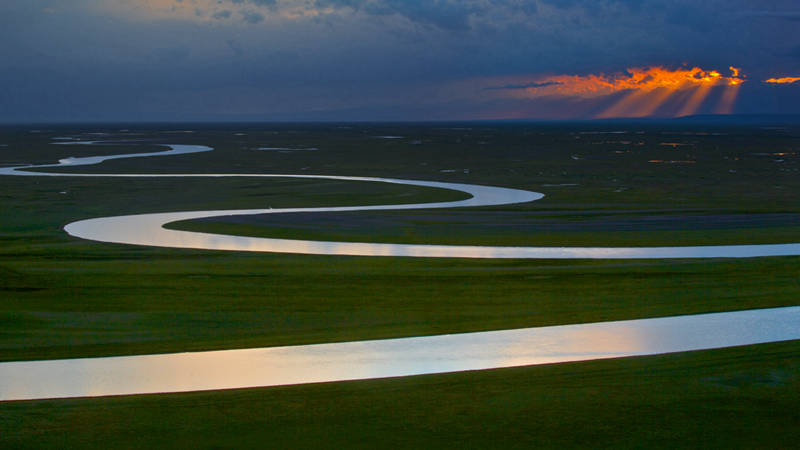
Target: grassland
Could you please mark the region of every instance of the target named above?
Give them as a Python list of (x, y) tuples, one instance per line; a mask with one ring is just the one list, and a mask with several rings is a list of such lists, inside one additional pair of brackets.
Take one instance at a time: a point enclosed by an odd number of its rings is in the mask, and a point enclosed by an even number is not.
[(475, 212), (454, 211), (446, 214), (421, 210), (412, 212), (389, 212), (379, 215), (358, 212), (338, 213), (302, 213), (220, 217), (170, 223), (167, 228), (183, 230), (249, 236), (308, 240), (431, 244), (522, 246), (673, 246), (744, 244), (773, 244), (799, 241), (800, 214), (751, 214), (716, 212), (710, 215), (689, 211), (674, 213), (662, 211), (564, 211), (544, 214), (527, 211), (502, 210)]
[(800, 414), (800, 343), (790, 342), (691, 353), (417, 377), (257, 389), (180, 394), (49, 401), (0, 403), (0, 423), (5, 448), (176, 448), (603, 448), (794, 448)]
[[(800, 298), (800, 257), (717, 260), (611, 261), (501, 261), (334, 257), (171, 250), (95, 243), (68, 238), (60, 228), (71, 220), (108, 215), (178, 210), (422, 202), (457, 199), (461, 194), (408, 187), (315, 180), (191, 179), (134, 180), (2, 177), (0, 187), (0, 361), (278, 345), (470, 331), (792, 305)], [(179, 129), (144, 127), (123, 132), (105, 127), (80, 130), (53, 127), (33, 134), (29, 128), (5, 129), (0, 135), (0, 164), (46, 163), (69, 156), (121, 153), (119, 146), (54, 146), (51, 137), (104, 130), (118, 139), (148, 139), (122, 151), (151, 151), (153, 142), (210, 144), (215, 152), (164, 158), (116, 160), (80, 172), (171, 172), (308, 173), (379, 176), (497, 185), (543, 191), (548, 197), (531, 204), (471, 211), (285, 217), (276, 221), (211, 221), (179, 225), (247, 234), (366, 240), (488, 242), (509, 245), (600, 243), (634, 245), (800, 241), (800, 178), (798, 174), (800, 143), (797, 131), (698, 127), (650, 128), (640, 125), (561, 127), (537, 125), (489, 126), (458, 125), (232, 126), (192, 127), (193, 133), (172, 133)], [(8, 445), (152, 446), (174, 440), (206, 446), (263, 442), (319, 446), (475, 442), (475, 446), (528, 445), (670, 446), (680, 444), (786, 444), (788, 423), (797, 423), (798, 346), (788, 343), (680, 355), (367, 382), (164, 396), (9, 403), (0, 405), (0, 434)], [(259, 147), (318, 148), (294, 151), (254, 150)], [(403, 139), (378, 139), (383, 135), (402, 135)]]

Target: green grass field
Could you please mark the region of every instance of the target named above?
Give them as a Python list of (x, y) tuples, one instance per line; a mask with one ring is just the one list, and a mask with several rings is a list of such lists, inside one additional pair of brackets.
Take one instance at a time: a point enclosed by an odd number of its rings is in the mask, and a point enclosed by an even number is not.
[[(184, 210), (425, 202), (460, 199), (462, 194), (413, 187), (314, 180), (214, 179), (116, 180), (97, 178), (0, 177), (0, 357), (2, 361), (252, 347), (447, 333), (794, 305), (800, 297), (800, 258), (628, 261), (465, 260), (310, 256), (174, 250), (95, 243), (71, 238), (60, 229), (70, 221), (107, 215)], [(271, 236), (412, 242), (489, 243), (501, 245), (656, 245), (800, 241), (800, 179), (798, 175), (800, 140), (796, 130), (627, 127), (629, 134), (596, 134), (607, 128), (530, 125), (472, 127), (468, 132), (435, 125), (267, 126), (200, 127), (189, 135), (148, 128), (130, 130), (151, 143), (128, 146), (54, 146), (50, 138), (80, 131), (54, 127), (36, 134), (22, 128), (0, 130), (0, 164), (46, 163), (70, 156), (153, 150), (152, 142), (205, 144), (218, 150), (202, 154), (111, 161), (80, 172), (170, 172), (307, 173), (396, 177), (517, 187), (546, 193), (545, 199), (525, 205), (465, 211), (405, 213), (390, 212), (238, 222), (187, 222), (179, 227)], [(387, 380), (193, 394), (0, 403), (0, 442), (7, 447), (142, 447), (177, 442), (203, 447), (236, 447), (274, 442), (274, 446), (486, 446), (786, 447), (797, 424), (800, 349), (796, 342), (674, 355)], [(258, 151), (258, 147), (319, 148), (315, 151)], [(402, 140), (380, 140), (372, 136), (403, 135)]]
[(0, 423), (5, 448), (151, 448), (155, 447), (206, 448), (565, 448), (794, 448), (800, 413), (800, 343), (792, 342), (657, 356), (403, 378), (256, 389), (179, 394), (0, 403)]
[(770, 244), (800, 241), (800, 214), (727, 214), (723, 211), (710, 215), (689, 212), (667, 213), (659, 211), (587, 212), (564, 211), (545, 215), (510, 209), (496, 209), (478, 213), (457, 211), (446, 214), (431, 211), (387, 212), (379, 216), (365, 212), (276, 214), (257, 216), (241, 216), (174, 222), (167, 227), (181, 230), (262, 237), (332, 241), (381, 242), (391, 243), (522, 246), (655, 246), (723, 245), (733, 242), (743, 244)]

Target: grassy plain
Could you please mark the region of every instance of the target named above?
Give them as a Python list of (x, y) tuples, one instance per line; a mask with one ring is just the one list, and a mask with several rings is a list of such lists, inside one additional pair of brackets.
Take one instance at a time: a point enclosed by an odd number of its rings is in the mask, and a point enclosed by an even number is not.
[[(333, 257), (172, 250), (94, 243), (67, 237), (60, 228), (73, 220), (108, 215), (178, 210), (421, 202), (458, 199), (460, 194), (401, 186), (311, 180), (201, 179), (119, 180), (91, 178), (1, 177), (0, 194), (0, 361), (181, 351), (351, 340), (623, 319), (799, 304), (800, 258), (636, 261), (467, 260)], [(49, 163), (63, 157), (153, 150), (153, 143), (197, 143), (217, 148), (212, 152), (171, 157), (118, 160), (79, 169), (83, 172), (305, 173), (380, 176), (498, 185), (542, 191), (547, 197), (531, 204), (466, 211), (294, 216), (272, 220), (208, 221), (178, 226), (258, 235), (415, 242), (490, 243), (505, 245), (665, 245), (701, 243), (800, 242), (800, 134), (797, 130), (698, 126), (652, 126), (633, 124), (556, 126), (476, 124), (392, 125), (347, 125), (201, 126), (77, 129), (53, 127), (33, 133), (30, 128), (4, 129), (0, 134), (0, 164)], [(690, 354), (390, 380), (183, 395), (9, 403), (0, 405), (0, 432), (7, 443), (138, 446), (190, 439), (202, 446), (255, 443), (269, 436), (275, 443), (363, 445), (431, 442), (443, 445), (473, 438), (476, 444), (583, 444), (645, 446), (708, 442), (712, 446), (757, 442), (786, 443), (786, 424), (797, 421), (798, 346), (797, 342)], [(115, 139), (146, 139), (131, 146), (55, 146), (51, 138), (100, 131)], [(732, 387), (703, 379), (739, 379), (743, 384)], [(759, 382), (775, 372), (780, 382)], [(255, 150), (262, 147), (315, 150)]]
[(392, 379), (182, 394), (0, 403), (0, 423), (4, 448), (265, 448), (715, 448), (795, 448), (800, 414), (800, 342), (783, 343), (657, 356)]

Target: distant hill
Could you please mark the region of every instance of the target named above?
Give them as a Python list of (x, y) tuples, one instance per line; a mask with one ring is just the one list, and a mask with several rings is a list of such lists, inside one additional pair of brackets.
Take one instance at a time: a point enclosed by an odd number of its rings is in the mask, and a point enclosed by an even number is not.
[(789, 115), (773, 114), (742, 114), (720, 115), (704, 114), (706, 115), (694, 115), (671, 118), (626, 118), (604, 119), (591, 120), (591, 122), (599, 122), (618, 123), (622, 122), (629, 123), (633, 122), (642, 123), (690, 124), (734, 125), (769, 125), (773, 126), (792, 125), (800, 125), (800, 115), (796, 114)]
[(773, 114), (743, 114), (739, 115), (696, 115), (680, 117), (671, 120), (676, 122), (697, 123), (742, 124), (765, 125), (771, 124), (774, 125), (795, 125), (800, 124), (800, 114), (787, 115)]
[[(504, 119), (471, 121), (494, 124), (511, 123), (523, 124), (528, 123), (589, 125), (618, 124), (671, 125), (675, 126), (686, 125), (708, 125), (731, 126), (739, 125), (748, 126), (800, 126), (800, 114), (734, 114), (726, 115), (705, 114), (676, 117), (635, 117), (592, 119), (560, 119), (551, 120), (538, 118), (524, 119)], [(469, 120), (462, 123), (469, 123)]]

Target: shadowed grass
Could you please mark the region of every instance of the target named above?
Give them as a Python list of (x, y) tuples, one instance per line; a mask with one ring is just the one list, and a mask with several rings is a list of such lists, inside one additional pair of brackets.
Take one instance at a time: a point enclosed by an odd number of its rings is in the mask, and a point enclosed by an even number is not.
[[(137, 179), (2, 177), (0, 181), (0, 360), (112, 355), (324, 342), (523, 327), (791, 305), (800, 297), (797, 257), (738, 260), (593, 261), (498, 261), (335, 257), (172, 250), (95, 243), (67, 237), (60, 227), (73, 220), (111, 215), (182, 210), (426, 202), (463, 199), (463, 193), (388, 184), (286, 179)], [(187, 137), (144, 128), (140, 137), (169, 143), (197, 143), (216, 147), (216, 151), (171, 157), (116, 160), (79, 170), (105, 172), (265, 172), (376, 175), (509, 186), (544, 191), (547, 198), (514, 207), (420, 212), (326, 215), (316, 222), (304, 215), (269, 218), (280, 223), (255, 230), (290, 237), (317, 236), (347, 239), (393, 239), (398, 234), (413, 241), (480, 242), (518, 245), (557, 242), (637, 245), (704, 242), (721, 229), (703, 225), (704, 217), (744, 214), (742, 221), (720, 221), (732, 243), (789, 239), (800, 228), (793, 225), (800, 189), (775, 189), (798, 185), (791, 155), (779, 164), (759, 153), (794, 145), (794, 137), (782, 132), (726, 130), (727, 136), (686, 135), (682, 128), (668, 139), (693, 141), (698, 163), (691, 167), (655, 165), (647, 162), (676, 152), (657, 144), (666, 138), (660, 129), (629, 137), (645, 142), (628, 153), (616, 154), (621, 143), (596, 142), (600, 137), (546, 126), (490, 127), (469, 132), (408, 125), (400, 133), (381, 129), (347, 130), (290, 126), (250, 128), (243, 137), (223, 127), (207, 128)], [(51, 162), (62, 157), (155, 150), (154, 145), (51, 146), (48, 134), (5, 129), (0, 162)], [(262, 146), (320, 148), (316, 151), (282, 153), (251, 150)], [(690, 218), (701, 230), (676, 229), (669, 216)], [(369, 137), (384, 134), (407, 135), (410, 139), (390, 142)], [(614, 228), (626, 219), (638, 224), (623, 231)], [(753, 189), (768, 174), (772, 184)], [(55, 136), (76, 132), (56, 129), (49, 133)], [(651, 228), (652, 217), (662, 221), (660, 229)], [(470, 171), (440, 172), (455, 167)]]
[[(402, 186), (310, 180), (130, 180), (2, 177), (0, 181), (0, 361), (182, 351), (339, 341), (625, 319), (792, 305), (800, 298), (800, 258), (633, 261), (462, 260), (332, 257), (173, 250), (104, 244), (68, 238), (60, 228), (73, 220), (111, 215), (182, 210), (397, 203), (454, 200), (461, 194)], [(0, 403), (0, 446), (5, 448), (312, 447), (475, 447), (789, 448), (796, 445), (800, 386), (800, 344), (795, 341), (730, 349), (625, 359), (368, 381), (202, 393)], [(606, 125), (468, 125), (466, 130), (450, 130), (444, 125), (355, 125), (347, 129), (323, 125), (237, 125), (196, 127), (193, 135), (175, 135), (153, 127), (125, 127), (151, 142), (203, 144), (217, 151), (176, 157), (117, 160), (80, 171), (115, 172), (170, 172), (307, 173), (378, 176), (495, 185), (541, 191), (548, 195), (539, 202), (499, 210), (530, 218), (544, 211), (554, 212), (551, 222), (574, 223), (592, 215), (602, 222), (623, 215), (635, 221), (653, 215), (785, 214), (784, 218), (800, 212), (797, 129), (770, 131), (751, 128), (667, 127), (615, 124), (630, 129), (626, 135), (597, 135)], [(680, 238), (685, 242), (709, 242), (710, 235), (742, 243), (789, 239), (797, 234), (797, 224), (754, 222), (738, 228), (608, 230), (539, 232), (485, 221), (476, 228), (433, 223), (423, 214), (412, 219), (386, 212), (382, 229), (338, 215), (342, 228), (324, 231), (345, 239), (375, 238), (444, 239), (461, 242), (596, 242), (648, 245)], [(23, 128), (0, 129), (0, 164), (49, 163), (65, 157), (155, 150), (155, 146), (50, 146), (52, 136), (117, 130), (52, 127), (36, 135)], [(244, 232), (284, 233), (291, 238), (320, 232), (299, 221)], [(318, 147), (319, 151), (279, 153), (252, 150), (259, 147)], [(378, 135), (403, 135), (401, 140), (376, 140)], [(692, 160), (693, 164), (650, 163), (657, 161)], [(658, 145), (664, 141), (688, 144), (675, 148)]]
[(797, 257), (744, 260), (622, 261), (489, 261), (389, 258), (349, 258), (145, 249), (74, 242), (59, 254), (33, 253), (0, 258), (3, 301), (0, 305), (0, 359), (7, 360), (163, 352), (355, 340), (549, 325), (793, 305), (800, 294), (800, 280), (797, 276)]
[(800, 416), (800, 340), (791, 342), (658, 356), (378, 380), (199, 393), (0, 403), (0, 424), (4, 448), (44, 448), (67, 447), (94, 448), (226, 448), (261, 447), (284, 448), (554, 448), (793, 448), (796, 443), (796, 431)]
[(590, 214), (569, 212), (538, 214), (513, 210), (505, 211), (495, 209), (473, 212), (469, 210), (393, 212), (301, 213), (218, 217), (169, 223), (165, 228), (221, 234), (303, 240), (423, 244), (522, 246), (676, 246), (785, 243), (800, 242), (800, 214), (731, 214), (701, 215), (689, 213), (621, 214), (610, 211)]

